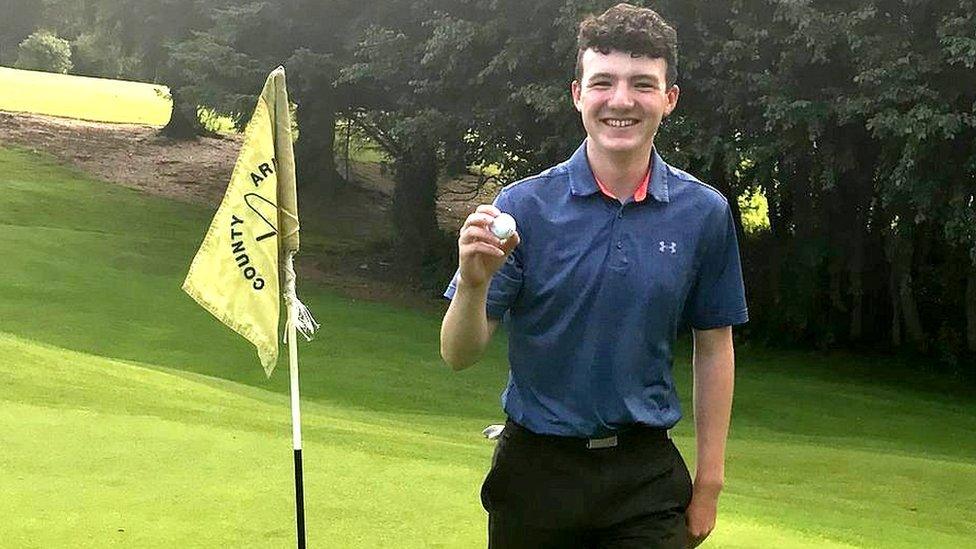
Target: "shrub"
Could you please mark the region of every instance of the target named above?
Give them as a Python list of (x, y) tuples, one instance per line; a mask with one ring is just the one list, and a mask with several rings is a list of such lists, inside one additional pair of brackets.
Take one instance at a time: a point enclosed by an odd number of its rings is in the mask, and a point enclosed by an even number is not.
[(48, 31), (41, 30), (33, 33), (20, 43), (18, 56), (15, 66), (22, 69), (37, 70), (65, 74), (72, 68), (71, 55), (71, 50), (69, 42), (60, 38)]

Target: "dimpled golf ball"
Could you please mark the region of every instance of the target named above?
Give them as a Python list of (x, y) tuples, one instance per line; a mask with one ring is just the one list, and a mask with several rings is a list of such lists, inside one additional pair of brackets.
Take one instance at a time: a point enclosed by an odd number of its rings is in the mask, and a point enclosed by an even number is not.
[(510, 214), (502, 213), (496, 217), (495, 217), (491, 225), (491, 231), (497, 238), (504, 240), (514, 235), (516, 228), (516, 223), (514, 218)]

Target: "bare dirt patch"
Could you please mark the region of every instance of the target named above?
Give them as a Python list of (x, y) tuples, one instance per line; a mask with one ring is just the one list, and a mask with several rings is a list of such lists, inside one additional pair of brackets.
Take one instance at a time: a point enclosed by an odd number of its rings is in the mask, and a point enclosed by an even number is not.
[[(99, 179), (158, 196), (215, 207), (223, 196), (242, 142), (242, 136), (203, 137), (188, 141), (174, 140), (159, 135), (159, 128), (151, 126), (101, 123), (21, 113), (0, 112), (0, 145), (8, 144), (48, 154)], [(338, 243), (327, 253), (305, 247), (298, 266), (303, 277), (333, 288), (354, 298), (394, 302), (427, 309), (444, 307), (442, 301), (432, 295), (422, 295), (399, 278), (392, 264), (393, 250), (382, 246), (393, 234), (390, 213), (394, 186), (390, 172), (381, 164), (352, 162), (350, 166), (351, 184), (340, 189), (328, 204), (302, 204), (303, 224), (329, 235), (331, 241)], [(476, 176), (460, 177), (439, 182), (438, 222), (445, 231), (454, 232), (477, 204), (491, 201), (499, 185)]]
[[(491, 203), (501, 188), (501, 183), (491, 177), (468, 174), (459, 177), (443, 178), (438, 182), (437, 214), (439, 226), (446, 232), (453, 232), (458, 230), (466, 217), (473, 211), (478, 204)], [(388, 197), (392, 197), (394, 186), (390, 169), (382, 163), (366, 163), (350, 162), (350, 180), (361, 189), (377, 192)]]
[[(100, 179), (159, 196), (215, 206), (223, 195), (242, 142), (242, 135), (233, 134), (216, 137), (202, 137), (187, 141), (170, 139), (159, 135), (159, 128), (151, 126), (92, 122), (23, 113), (0, 112), (0, 142), (41, 151)], [(341, 190), (337, 199), (363, 215), (387, 214), (394, 189), (391, 174), (383, 164), (350, 162), (350, 174), (353, 185)], [(499, 187), (498, 183), (474, 175), (439, 181), (438, 222), (445, 231), (454, 232), (477, 204), (491, 201)], [(358, 225), (351, 218), (349, 225)]]
[(157, 128), (150, 126), (100, 123), (29, 114), (0, 112), (0, 142), (45, 152), (98, 178), (155, 195), (198, 203), (216, 204), (225, 190), (241, 140), (240, 136), (234, 135), (218, 138), (203, 137), (193, 141), (177, 141), (160, 136)]

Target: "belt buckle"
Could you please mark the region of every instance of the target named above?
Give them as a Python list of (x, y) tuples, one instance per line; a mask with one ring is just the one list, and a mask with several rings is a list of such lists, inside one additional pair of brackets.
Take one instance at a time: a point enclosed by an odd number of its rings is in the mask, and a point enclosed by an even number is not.
[(599, 449), (612, 448), (617, 446), (618, 440), (616, 435), (610, 437), (595, 439), (591, 439), (587, 440), (587, 449)]

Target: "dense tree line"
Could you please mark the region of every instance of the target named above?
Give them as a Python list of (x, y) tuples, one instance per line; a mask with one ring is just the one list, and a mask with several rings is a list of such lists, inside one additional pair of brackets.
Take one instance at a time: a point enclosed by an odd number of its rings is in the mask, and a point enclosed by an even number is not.
[(681, 128), (673, 137), (689, 153), (689, 165), (731, 195), (758, 185), (770, 201), (770, 233), (746, 241), (752, 305), (758, 312), (754, 329), (765, 336), (808, 341), (825, 346), (846, 343), (905, 345), (934, 353), (951, 362), (976, 350), (976, 103), (976, 13), (973, 2), (972, 1), (766, 2), (761, 7), (745, 2), (673, 3), (673, 16), (684, 28), (686, 102)]
[[(753, 320), (748, 329), (752, 336), (822, 346), (904, 347), (930, 353), (958, 366), (976, 356), (976, 19), (976, 3), (970, 0), (663, 0), (645, 3), (672, 21), (679, 33), (679, 109), (664, 125), (656, 143), (664, 157), (722, 190), (729, 198), (760, 191), (769, 202), (769, 230), (740, 235)], [(0, 45), (8, 52), (11, 34), (45, 27), (72, 41), (78, 70), (162, 81), (174, 90), (175, 108), (190, 121), (201, 103), (244, 119), (262, 75), (281, 62), (287, 65), (300, 128), (298, 151), (304, 186), (327, 194), (340, 182), (332, 155), (336, 119), (344, 117), (380, 144), (392, 160), (396, 182), (395, 219), (408, 273), (452, 263), (450, 237), (439, 233), (434, 214), (436, 179), (477, 165), (496, 164), (509, 181), (563, 159), (584, 136), (567, 92), (575, 60), (575, 27), (582, 14), (600, 12), (614, 2), (587, 0), (324, 0), (160, 0), (44, 0), (0, 27)]]
[[(976, 77), (976, 9), (973, 2), (899, 1), (813, 3), (793, 1), (672, 1), (648, 2), (674, 22), (679, 31), (682, 98), (677, 115), (666, 124), (658, 143), (664, 154), (733, 197), (759, 189), (770, 204), (770, 231), (742, 237), (754, 320), (749, 330), (762, 337), (831, 347), (836, 345), (905, 346), (955, 362), (976, 351)], [(578, 144), (582, 134), (567, 95), (574, 57), (575, 24), (584, 13), (601, 11), (612, 2), (469, 2), (405, 1), (393, 20), (374, 20), (355, 49), (355, 63), (343, 69), (344, 81), (370, 92), (366, 118), (412, 146), (396, 155), (399, 165), (424, 165), (416, 180), (403, 182), (404, 192), (418, 193), (410, 212), (432, 218), (431, 179), (452, 166), (491, 162), (502, 166), (509, 178), (524, 176), (561, 159)], [(427, 212), (413, 207), (427, 197)]]

